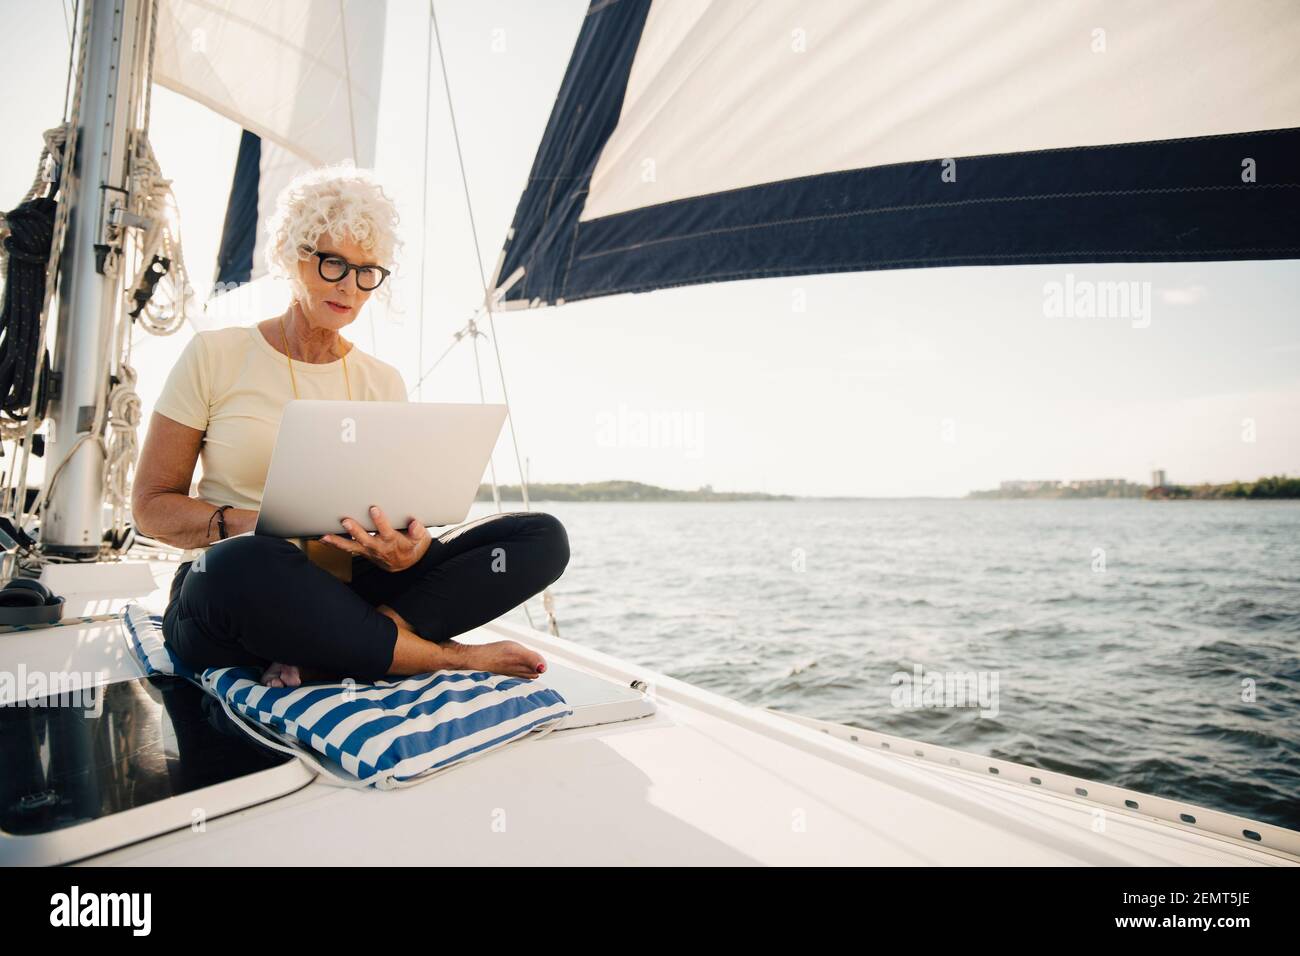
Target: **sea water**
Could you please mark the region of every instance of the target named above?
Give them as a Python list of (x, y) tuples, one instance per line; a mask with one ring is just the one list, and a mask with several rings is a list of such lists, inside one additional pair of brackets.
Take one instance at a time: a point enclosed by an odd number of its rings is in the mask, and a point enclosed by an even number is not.
[[(572, 561), (553, 589), (562, 636), (743, 701), (1041, 767), (1300, 829), (1300, 502), (1095, 500), (833, 500), (715, 503), (532, 503), (560, 518), (569, 532)], [(916, 692), (916, 683), (973, 676), (984, 681), (985, 700)], [(535, 622), (544, 621), (539, 598), (529, 603)]]

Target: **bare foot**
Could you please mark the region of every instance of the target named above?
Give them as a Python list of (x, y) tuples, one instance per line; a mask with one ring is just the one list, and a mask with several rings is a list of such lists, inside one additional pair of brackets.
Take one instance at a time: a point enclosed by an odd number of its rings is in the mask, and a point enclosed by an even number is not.
[(297, 665), (290, 665), (274, 662), (264, 671), (259, 682), (269, 687), (284, 688), (292, 688), (300, 686), (305, 681), (328, 681), (334, 679), (326, 673)]
[(464, 644), (451, 640), (439, 645), (451, 652), (459, 668), (486, 671), (524, 679), (535, 679), (546, 670), (546, 663), (540, 654), (514, 641), (505, 640), (481, 645), (475, 644)]
[(266, 668), (261, 676), (260, 683), (273, 688), (290, 688), (300, 686), (303, 678), (297, 666), (274, 662)]

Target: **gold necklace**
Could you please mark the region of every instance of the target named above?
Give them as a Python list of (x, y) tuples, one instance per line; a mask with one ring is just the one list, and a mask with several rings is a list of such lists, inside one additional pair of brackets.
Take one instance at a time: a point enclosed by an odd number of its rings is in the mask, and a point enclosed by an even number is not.
[[(286, 358), (288, 362), (292, 388), (296, 399), (299, 397), (291, 358), (289, 354), (289, 346), (283, 318), (281, 315), (280, 322), (285, 349)], [(350, 388), (350, 378), (348, 374), (346, 362), (346, 350), (341, 355), (343, 371), (345, 378), (345, 385), (347, 389), (348, 400), (352, 400)]]

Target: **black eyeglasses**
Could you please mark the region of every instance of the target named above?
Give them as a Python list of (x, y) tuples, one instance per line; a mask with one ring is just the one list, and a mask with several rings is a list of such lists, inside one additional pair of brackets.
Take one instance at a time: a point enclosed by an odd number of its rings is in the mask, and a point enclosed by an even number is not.
[(355, 271), (358, 288), (364, 291), (372, 291), (380, 286), (390, 274), (389, 270), (376, 265), (356, 265), (336, 254), (316, 251), (312, 254), (318, 259), (318, 272), (322, 279), (332, 282), (342, 281), (350, 271)]

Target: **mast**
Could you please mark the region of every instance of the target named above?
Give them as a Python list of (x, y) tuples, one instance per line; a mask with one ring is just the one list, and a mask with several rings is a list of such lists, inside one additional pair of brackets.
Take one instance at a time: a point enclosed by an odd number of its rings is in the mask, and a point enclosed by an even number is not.
[(97, 555), (104, 535), (104, 445), (100, 439), (106, 430), (111, 341), (118, 310), (123, 306), (122, 274), (127, 198), (132, 72), (147, 0), (87, 0), (92, 6), (81, 106), (76, 190), (63, 200), (72, 202), (61, 268), (58, 333), (53, 366), (57, 388), (51, 411), (52, 421), (45, 482), (48, 499), (41, 522), (40, 535), (44, 551), (83, 557)]

